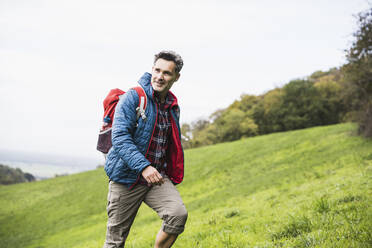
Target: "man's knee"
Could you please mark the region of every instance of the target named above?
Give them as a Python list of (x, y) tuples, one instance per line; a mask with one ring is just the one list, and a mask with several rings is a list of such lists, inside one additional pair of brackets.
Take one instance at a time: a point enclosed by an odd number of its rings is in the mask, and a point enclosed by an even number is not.
[(188, 212), (183, 204), (181, 208), (180, 206), (177, 210), (176, 215), (179, 220), (185, 224), (188, 216)]
[(183, 232), (184, 230), (188, 215), (188, 213), (184, 205), (182, 204), (168, 212), (163, 218), (164, 221), (163, 226), (163, 231), (170, 234), (179, 234)]

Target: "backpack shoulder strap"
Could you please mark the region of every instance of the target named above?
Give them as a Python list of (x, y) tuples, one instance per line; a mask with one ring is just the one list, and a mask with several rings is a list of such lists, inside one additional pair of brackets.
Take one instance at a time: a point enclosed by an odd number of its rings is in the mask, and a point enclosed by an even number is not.
[(139, 97), (139, 105), (136, 109), (137, 113), (137, 121), (140, 117), (144, 120), (147, 118), (145, 114), (145, 110), (147, 105), (147, 96), (143, 88), (139, 86), (133, 88), (137, 93)]

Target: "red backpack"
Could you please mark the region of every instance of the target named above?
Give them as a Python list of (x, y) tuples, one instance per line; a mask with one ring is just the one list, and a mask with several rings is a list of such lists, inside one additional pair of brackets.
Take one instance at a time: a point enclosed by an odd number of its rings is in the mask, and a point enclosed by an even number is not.
[[(99, 133), (97, 145), (97, 150), (103, 152), (101, 153), (107, 154), (112, 145), (111, 137), (112, 127), (113, 120), (116, 106), (120, 98), (125, 92), (121, 90), (116, 88), (111, 90), (104, 100), (103, 103), (104, 110), (103, 123)], [(133, 88), (137, 93), (139, 97), (139, 105), (136, 109), (137, 113), (137, 122), (140, 117), (143, 119), (146, 119), (145, 111), (147, 104), (147, 97), (142, 87), (138, 86)]]

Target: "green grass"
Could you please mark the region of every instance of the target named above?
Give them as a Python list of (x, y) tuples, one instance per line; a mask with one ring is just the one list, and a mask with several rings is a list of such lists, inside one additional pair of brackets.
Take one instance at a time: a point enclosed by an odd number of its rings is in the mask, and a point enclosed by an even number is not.
[[(189, 217), (185, 231), (179, 238), (173, 247), (202, 247), (206, 248), (221, 247), (250, 247), (254, 248), (285, 247), (372, 247), (372, 187), (372, 142), (354, 135), (356, 128), (353, 124), (342, 124), (254, 137), (234, 142), (189, 150), (185, 152), (186, 166), (184, 182), (178, 186), (189, 213)], [(37, 182), (7, 186), (0, 186), (0, 247), (21, 247), (102, 247), (105, 238), (106, 226), (106, 198), (108, 181), (102, 168), (89, 172)], [(130, 232), (126, 247), (152, 247), (155, 235), (162, 224), (156, 214), (143, 204)]]

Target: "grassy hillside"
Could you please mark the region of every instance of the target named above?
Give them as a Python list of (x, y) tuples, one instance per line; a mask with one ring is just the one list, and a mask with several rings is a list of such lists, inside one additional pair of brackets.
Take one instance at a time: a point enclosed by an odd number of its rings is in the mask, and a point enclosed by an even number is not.
[[(353, 135), (356, 127), (350, 124), (343, 124), (261, 136), (223, 144), (186, 151), (186, 174), (184, 182), (178, 187), (189, 211), (189, 218), (185, 232), (180, 237), (174, 247), (308, 247), (372, 247), (372, 241), (372, 187), (372, 142)], [(0, 187), (0, 247), (101, 247), (104, 241), (106, 228), (106, 208), (107, 179), (102, 168), (89, 172), (37, 182)], [(143, 204), (129, 235), (126, 247), (152, 247), (154, 238), (161, 224), (157, 216), (147, 206)]]

